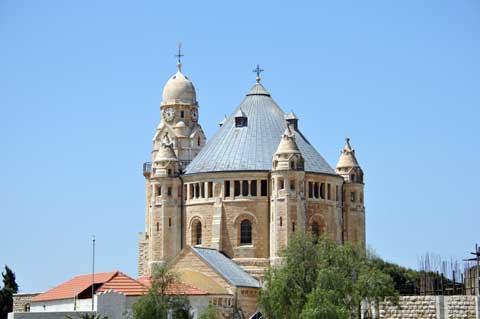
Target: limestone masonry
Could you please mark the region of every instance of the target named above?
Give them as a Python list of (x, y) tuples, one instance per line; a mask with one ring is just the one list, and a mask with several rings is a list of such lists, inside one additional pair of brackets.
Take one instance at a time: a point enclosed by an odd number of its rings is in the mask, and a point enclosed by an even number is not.
[(139, 275), (149, 275), (152, 266), (176, 257), (188, 246), (208, 248), (220, 251), (257, 279), (261, 279), (266, 267), (277, 262), (282, 250), (297, 232), (310, 234), (314, 237), (326, 235), (340, 243), (351, 242), (365, 248), (365, 215), (363, 173), (348, 139), (342, 151), (335, 171), (308, 141), (299, 128), (298, 119), (293, 113), (285, 114), (262, 85), (259, 77), (244, 99), (231, 115), (223, 120), (218, 131), (208, 143), (199, 121), (199, 107), (194, 86), (188, 77), (183, 74), (179, 62), (177, 71), (166, 83), (160, 108), (161, 119), (154, 135), (150, 162), (144, 164), (143, 172), (146, 180), (146, 196), (145, 231), (139, 234)]

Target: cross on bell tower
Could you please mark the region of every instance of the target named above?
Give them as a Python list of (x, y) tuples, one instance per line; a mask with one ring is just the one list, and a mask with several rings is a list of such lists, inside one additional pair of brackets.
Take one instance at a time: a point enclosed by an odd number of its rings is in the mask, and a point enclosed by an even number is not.
[(178, 53), (174, 55), (177, 59), (178, 60), (177, 65), (179, 70), (181, 71), (181, 59), (184, 55), (181, 52), (182, 44), (183, 43), (179, 42), (178, 47)]
[(256, 73), (257, 74), (256, 81), (258, 83), (260, 82), (261, 78), (260, 76), (261, 72), (265, 71), (264, 70), (260, 68), (260, 67), (258, 63), (257, 66), (252, 72)]

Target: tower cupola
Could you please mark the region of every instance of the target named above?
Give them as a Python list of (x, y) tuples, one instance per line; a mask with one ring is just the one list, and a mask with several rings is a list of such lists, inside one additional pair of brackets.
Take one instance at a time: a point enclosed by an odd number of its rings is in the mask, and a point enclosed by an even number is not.
[(287, 125), (286, 129), (282, 136), (281, 140), (273, 158), (273, 162), (272, 166), (273, 170), (304, 170), (304, 159), (295, 141), (295, 135), (291, 127)]
[(187, 76), (182, 73), (181, 69), (181, 65), (179, 62), (177, 72), (168, 80), (164, 87), (163, 92), (163, 96), (162, 105), (175, 105), (179, 104), (192, 105), (197, 105), (196, 95), (196, 91), (192, 82)]
[(153, 172), (155, 177), (173, 176), (179, 173), (179, 161), (173, 149), (173, 145), (167, 133), (164, 137), (159, 147), (154, 159), (154, 168)]
[(343, 176), (346, 182), (359, 183), (363, 183), (363, 172), (356, 158), (355, 154), (355, 150), (351, 147), (349, 138), (346, 138), (346, 142), (344, 148), (342, 149), (340, 157), (336, 167), (336, 171), (338, 174)]

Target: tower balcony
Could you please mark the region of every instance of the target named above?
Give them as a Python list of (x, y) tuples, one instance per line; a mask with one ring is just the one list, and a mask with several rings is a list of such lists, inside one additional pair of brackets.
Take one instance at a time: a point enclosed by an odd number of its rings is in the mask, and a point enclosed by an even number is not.
[(145, 177), (149, 177), (151, 175), (152, 171), (152, 163), (150, 162), (146, 162), (144, 163), (143, 164), (143, 174)]

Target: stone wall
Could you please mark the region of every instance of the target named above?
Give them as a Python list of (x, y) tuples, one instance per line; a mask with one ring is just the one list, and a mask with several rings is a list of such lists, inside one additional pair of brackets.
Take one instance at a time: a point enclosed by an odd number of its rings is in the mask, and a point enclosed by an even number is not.
[(477, 307), (476, 296), (445, 296), (444, 299), (445, 308), (444, 306), (445, 314), (444, 318), (447, 319), (473, 318), (478, 318), (477, 313)]
[(474, 296), (468, 296), (461, 295), (457, 296), (401, 296), (398, 307), (390, 302), (382, 302), (379, 306), (379, 312), (375, 311), (380, 319), (409, 319), (407, 318), (417, 319), (480, 319), (478, 297)]
[(436, 296), (404, 296), (400, 298), (398, 307), (390, 302), (386, 302), (380, 303), (379, 310), (379, 318), (400, 319), (406, 319), (410, 318), (415, 319), (437, 319), (436, 310)]
[(13, 312), (24, 312), (29, 311), (31, 302), (34, 297), (40, 294), (38, 293), (30, 293), (28, 294), (15, 294), (13, 297)]

